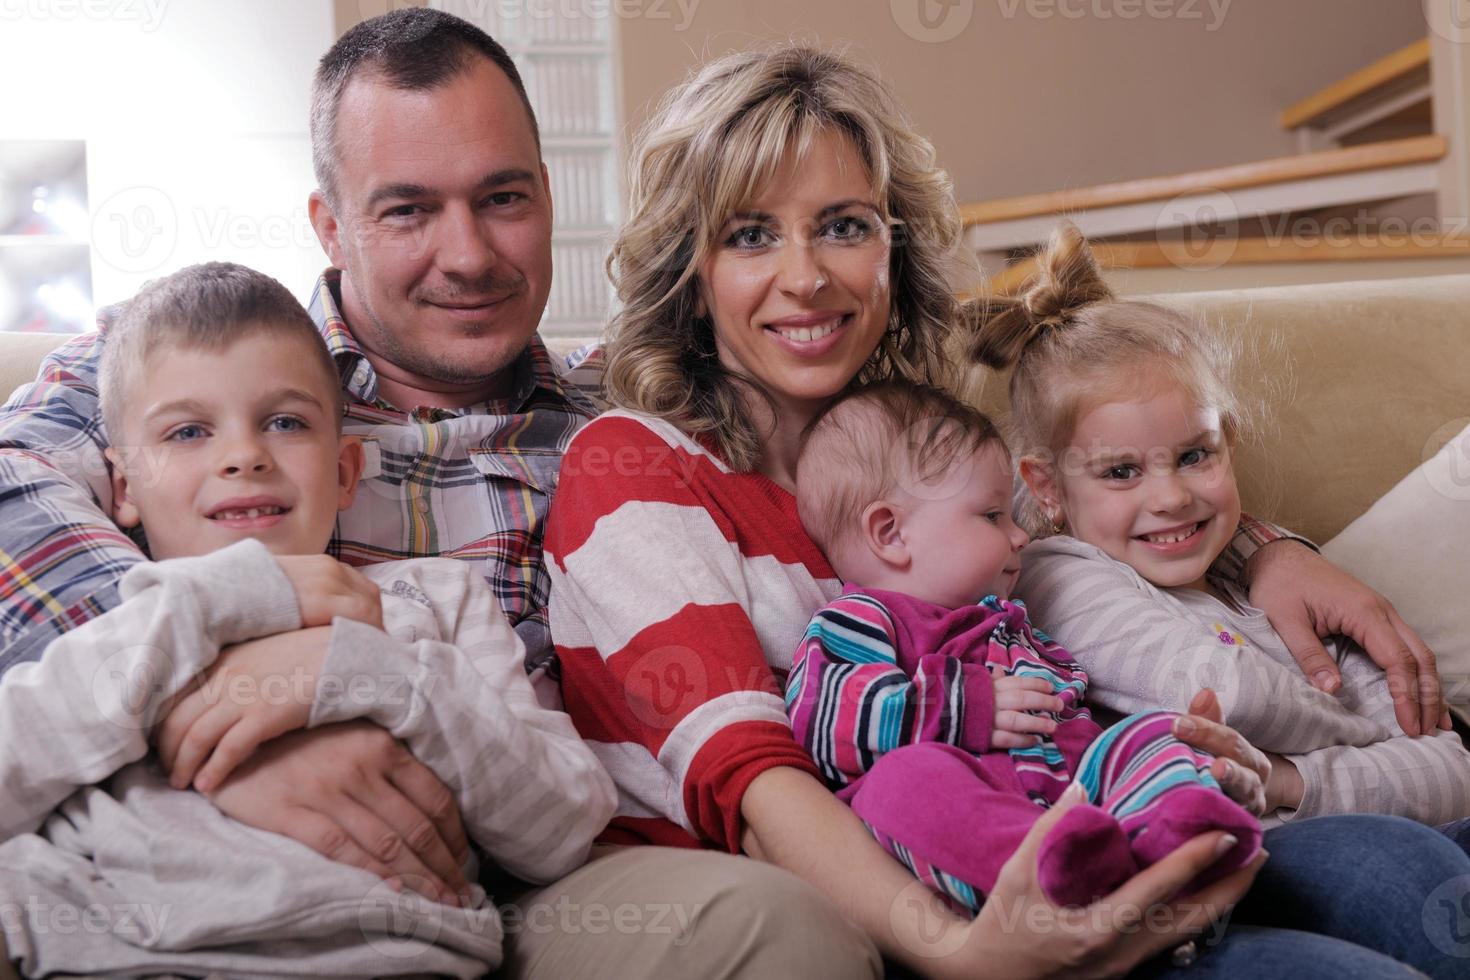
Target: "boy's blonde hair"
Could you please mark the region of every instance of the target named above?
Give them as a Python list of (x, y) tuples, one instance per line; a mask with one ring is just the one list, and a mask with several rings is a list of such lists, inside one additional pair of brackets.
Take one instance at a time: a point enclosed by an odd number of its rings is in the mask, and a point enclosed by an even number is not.
[[(1097, 261), (1077, 227), (1068, 221), (1058, 227), (1038, 260), (1039, 270), (1018, 297), (981, 299), (971, 307), (973, 336), (970, 357), (995, 369), (1013, 369), (1009, 383), (1010, 419), (1008, 430), (1016, 456), (1052, 466), (1069, 441), (1078, 420), (1091, 409), (1110, 400), (1131, 400), (1164, 382), (1176, 384), (1198, 404), (1218, 410), (1225, 439), (1234, 446), (1245, 430), (1244, 407), (1230, 383), (1236, 351), (1200, 322), (1177, 311), (1152, 303), (1117, 299), (1103, 279)], [(1028, 495), (1021, 508), (1023, 525), (1035, 536), (1051, 529), (1036, 501)]]
[(310, 315), (285, 287), (270, 276), (231, 262), (210, 262), (189, 266), (147, 284), (127, 304), (119, 319), (108, 330), (99, 367), (99, 401), (108, 437), (114, 443), (124, 438), (123, 417), (133, 388), (141, 382), (150, 359), (167, 348), (218, 351), (257, 331), (297, 337), (308, 343), (328, 391), (330, 410), (340, 433), (344, 406), (340, 373)]
[(960, 248), (961, 227), (948, 175), (936, 167), (933, 146), (915, 133), (894, 96), (874, 73), (840, 54), (795, 44), (729, 55), (708, 63), (667, 97), (635, 140), (628, 215), (607, 263), (622, 306), (609, 328), (607, 386), (615, 404), (671, 421), (685, 432), (710, 436), (727, 462), (739, 472), (755, 469), (763, 453), (765, 436), (752, 421), (746, 398), (758, 386), (719, 363), (710, 319), (698, 315), (698, 274), (727, 219), (757, 196), (792, 152), (802, 159), (820, 133), (837, 132), (849, 138), (866, 168), (878, 211), (893, 235), (890, 270), (892, 307), (887, 331), (857, 381), (899, 377), (942, 383), (949, 367), (941, 351), (958, 318), (953, 282), (964, 258)]
[(914, 491), (941, 478), (956, 461), (970, 455), (989, 442), (1006, 448), (997, 427), (983, 413), (938, 387), (893, 380), (864, 385), (835, 400), (807, 426), (796, 470), (798, 513), (807, 532), (823, 551), (829, 553), (858, 531), (859, 520), (870, 503), (883, 499), (910, 480)]

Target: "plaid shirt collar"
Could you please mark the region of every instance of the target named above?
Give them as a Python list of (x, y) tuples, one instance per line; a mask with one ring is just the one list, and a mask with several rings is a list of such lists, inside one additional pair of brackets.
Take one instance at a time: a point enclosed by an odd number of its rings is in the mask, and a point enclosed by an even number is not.
[(341, 312), (340, 300), (341, 270), (329, 267), (318, 279), (308, 309), (341, 373), (345, 392), (359, 401), (381, 409), (436, 418), (475, 414), (507, 415), (525, 412), (539, 395), (563, 406), (567, 410), (591, 419), (597, 410), (583, 393), (565, 382), (539, 335), (534, 335), (526, 350), (521, 353), (511, 367), (515, 382), (511, 395), (457, 410), (393, 406), (379, 399), (377, 373), (350, 330)]

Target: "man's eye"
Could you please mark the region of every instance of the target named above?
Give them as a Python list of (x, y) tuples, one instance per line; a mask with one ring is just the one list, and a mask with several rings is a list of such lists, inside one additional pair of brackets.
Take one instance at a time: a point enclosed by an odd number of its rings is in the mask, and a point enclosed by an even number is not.
[(421, 212), (422, 208), (418, 205), (405, 204), (393, 207), (384, 212), (384, 217), (399, 218), (411, 217), (415, 216)]
[(488, 202), (495, 207), (506, 207), (518, 203), (526, 198), (526, 195), (519, 192), (504, 191), (493, 194), (488, 198)]

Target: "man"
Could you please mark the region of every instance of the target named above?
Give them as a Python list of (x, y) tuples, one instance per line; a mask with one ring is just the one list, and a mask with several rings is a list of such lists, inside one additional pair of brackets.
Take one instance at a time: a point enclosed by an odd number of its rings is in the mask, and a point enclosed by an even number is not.
[[(542, 526), (565, 444), (595, 408), (558, 370), (535, 334), (551, 285), (552, 200), (532, 111), (516, 68), (501, 46), (471, 25), (437, 10), (401, 9), (353, 27), (323, 57), (314, 82), (311, 127), (318, 190), (309, 199), (310, 218), (333, 267), (319, 281), (309, 307), (343, 379), (347, 432), (362, 437), (368, 465), (356, 501), (339, 521), (331, 552), (350, 564), (437, 555), (469, 561), (484, 574), (528, 651), (528, 667), (543, 699), (558, 699), (545, 614), (547, 580), (541, 565)], [(776, 974), (788, 969), (833, 977), (877, 970), (874, 947), (813, 890), (769, 865), (725, 855), (642, 849), (608, 855), (507, 910), (505, 976)], [(42, 656), (49, 640), (117, 604), (116, 581), (142, 554), (98, 509), (110, 501), (94, 385), (104, 333), (78, 339), (57, 352), (0, 417), (0, 561), (6, 605), (0, 612), (0, 667)], [(298, 732), (275, 740), (207, 796), (231, 818), (299, 840), (329, 857), (399, 879), (429, 894), (464, 888), (465, 833), (448, 789), (386, 732), (371, 723), (347, 723)], [(163, 724), (160, 743), (177, 738), (173, 717)]]

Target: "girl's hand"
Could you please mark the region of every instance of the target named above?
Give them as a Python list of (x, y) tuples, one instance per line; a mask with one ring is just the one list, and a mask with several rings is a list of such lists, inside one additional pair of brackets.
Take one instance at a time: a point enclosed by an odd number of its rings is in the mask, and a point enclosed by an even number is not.
[(1038, 744), (1040, 735), (1049, 735), (1056, 731), (1057, 722), (1043, 713), (1060, 712), (1064, 706), (1060, 698), (1055, 696), (1053, 686), (1046, 679), (1033, 677), (1006, 676), (998, 666), (991, 668), (994, 675), (995, 707), (994, 729), (991, 739), (992, 747), (1000, 749), (1023, 748)]
[(381, 593), (378, 586), (357, 570), (327, 555), (306, 555), (302, 556), (276, 556), (277, 562), (295, 590), (301, 613), (303, 627), (329, 626), (336, 615), (382, 629)]
[(1216, 756), (1210, 770), (1226, 795), (1257, 817), (1272, 811), (1266, 788), (1271, 779), (1272, 763), (1268, 757), (1233, 729), (1223, 724), (1221, 708), (1213, 691), (1207, 688), (1197, 693), (1190, 703), (1189, 713), (1176, 719), (1172, 733), (1183, 742)]
[(1434, 654), (1412, 628), (1405, 623), (1389, 600), (1297, 541), (1281, 540), (1263, 545), (1248, 561), (1246, 568), (1251, 603), (1263, 611), (1315, 687), (1332, 694), (1342, 684), (1338, 668), (1321, 643), (1319, 638), (1341, 633), (1358, 643), (1386, 673), (1398, 723), (1407, 735), (1433, 734), (1437, 728), (1450, 729)]
[[(1267, 856), (1263, 850), (1249, 865), (1181, 901), (1173, 896), (1235, 844), (1221, 831), (1198, 836), (1128, 881), (1114, 893), (1087, 907), (1058, 907), (1047, 901), (1037, 881), (1037, 856), (1043, 837), (1068, 809), (1084, 799), (1073, 787), (1034, 825), (1001, 870), (996, 885), (969, 931), (963, 956), (956, 957), (955, 968), (937, 973), (1023, 977), (1111, 977), (1124, 975), (1152, 956), (1179, 946), (1227, 914), (1246, 892)], [(961, 958), (985, 964), (983, 971), (963, 971)]]
[(261, 638), (229, 648), (176, 699), (155, 734), (159, 753), (174, 789), (183, 789), (193, 782), (200, 793), (213, 790), (263, 742), (306, 725), (315, 699), (317, 681), (326, 658), (331, 627), (318, 627)]

